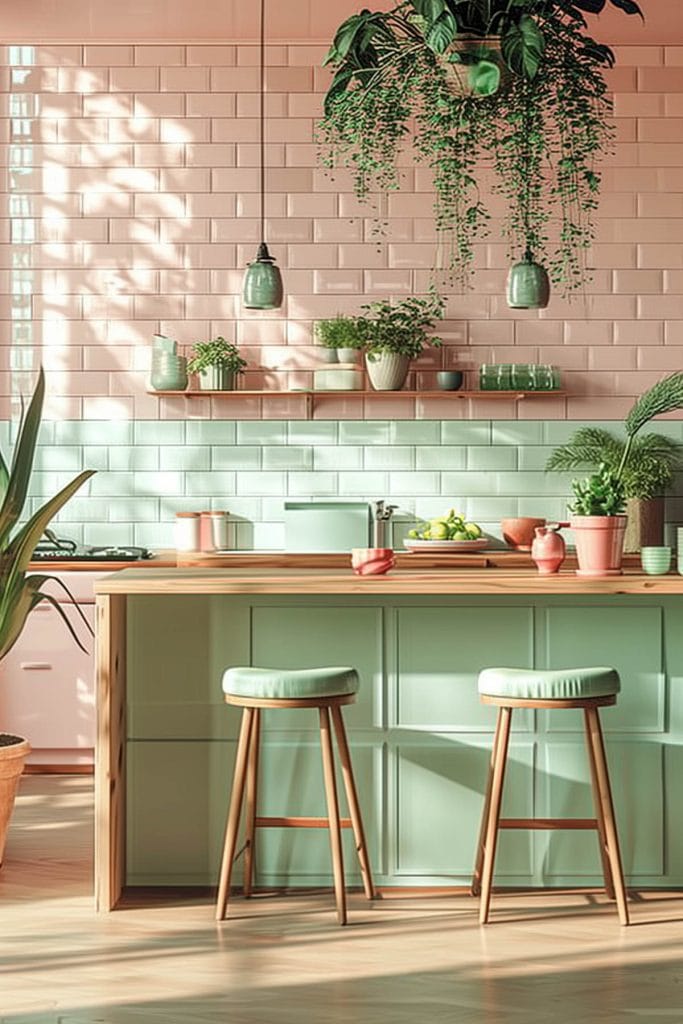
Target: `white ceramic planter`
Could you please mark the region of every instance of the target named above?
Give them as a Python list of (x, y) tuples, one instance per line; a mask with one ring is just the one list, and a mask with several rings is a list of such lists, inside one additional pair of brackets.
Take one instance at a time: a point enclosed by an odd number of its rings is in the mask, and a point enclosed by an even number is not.
[(235, 386), (235, 373), (221, 366), (215, 366), (199, 372), (199, 385), (201, 390), (220, 390), (227, 391), (234, 390)]
[(396, 391), (402, 388), (407, 376), (411, 360), (408, 356), (390, 352), (381, 352), (374, 354), (367, 354), (365, 358), (367, 371), (372, 387), (376, 390)]

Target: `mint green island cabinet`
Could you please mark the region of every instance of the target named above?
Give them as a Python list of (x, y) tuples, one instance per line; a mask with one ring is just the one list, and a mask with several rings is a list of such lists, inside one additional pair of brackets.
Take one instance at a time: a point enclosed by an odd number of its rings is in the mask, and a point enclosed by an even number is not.
[[(495, 710), (479, 704), (476, 675), (485, 666), (552, 667), (608, 664), (620, 670), (623, 688), (616, 708), (602, 712), (625, 869), (631, 887), (683, 886), (683, 809), (676, 784), (683, 775), (683, 579), (634, 575), (587, 583), (569, 572), (550, 579), (523, 570), (406, 571), (360, 580), (347, 571), (125, 570), (98, 583), (98, 701), (96, 889), (99, 909), (114, 908), (124, 886), (215, 885), (239, 724), (239, 711), (222, 703), (221, 676), (227, 666), (241, 664), (285, 667), (346, 664), (356, 666), (363, 681), (358, 702), (345, 713), (376, 882), (381, 886), (460, 886), (469, 883), (492, 739)], [(508, 817), (592, 816), (590, 784), (579, 712), (523, 712), (515, 715), (503, 812)], [(263, 815), (325, 813), (315, 712), (265, 712), (259, 804)], [(497, 884), (549, 886), (602, 884), (597, 840), (593, 832), (502, 833), (496, 871)], [(267, 829), (258, 834), (257, 883), (269, 886), (332, 884), (326, 831)], [(350, 845), (344, 857), (351, 882), (356, 862)]]

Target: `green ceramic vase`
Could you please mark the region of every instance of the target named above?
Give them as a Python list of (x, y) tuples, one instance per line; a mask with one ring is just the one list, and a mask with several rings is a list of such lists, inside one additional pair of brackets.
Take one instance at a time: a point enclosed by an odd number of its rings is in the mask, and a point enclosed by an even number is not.
[(509, 307), (522, 309), (541, 308), (547, 307), (550, 296), (550, 284), (547, 272), (543, 266), (530, 259), (525, 259), (510, 268), (507, 285), (507, 300)]

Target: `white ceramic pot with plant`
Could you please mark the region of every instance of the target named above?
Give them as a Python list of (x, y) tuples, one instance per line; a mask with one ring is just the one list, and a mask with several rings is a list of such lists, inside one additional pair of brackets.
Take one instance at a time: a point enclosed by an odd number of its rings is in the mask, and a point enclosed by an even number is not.
[(441, 339), (428, 334), (436, 321), (443, 317), (444, 299), (434, 292), (427, 298), (410, 297), (393, 304), (385, 300), (366, 304), (360, 308), (369, 311), (357, 320), (365, 339), (365, 357), (367, 373), (372, 387), (377, 390), (400, 390), (404, 385), (412, 360), (418, 357), (426, 345), (441, 346)]
[[(29, 613), (41, 602), (48, 601), (60, 615), (77, 643), (82, 645), (62, 607), (53, 596), (42, 591), (44, 584), (51, 580), (70, 594), (65, 585), (54, 577), (43, 573), (27, 573), (34, 550), (50, 521), (94, 471), (83, 471), (20, 525), (29, 489), (45, 391), (44, 375), (41, 367), (34, 393), (20, 427), (10, 469), (0, 454), (0, 489), (4, 492), (0, 503), (0, 549), (3, 553), (0, 562), (0, 660), (6, 656), (19, 638)], [(32, 747), (26, 738), (0, 732), (0, 865), (3, 857), (7, 832), (25, 759)], [(85, 628), (90, 630), (85, 618), (81, 615)]]
[(364, 345), (364, 336), (358, 324), (358, 318), (341, 314), (337, 314), (334, 318), (318, 320), (315, 325), (315, 335), (322, 350), (331, 357), (330, 361), (347, 362), (357, 362), (360, 352)]
[(189, 373), (198, 374), (200, 390), (222, 391), (233, 390), (237, 376), (244, 372), (247, 362), (240, 356), (238, 348), (232, 343), (225, 340), (221, 335), (211, 341), (195, 343), (192, 350), (192, 357), (188, 363), (187, 369)]

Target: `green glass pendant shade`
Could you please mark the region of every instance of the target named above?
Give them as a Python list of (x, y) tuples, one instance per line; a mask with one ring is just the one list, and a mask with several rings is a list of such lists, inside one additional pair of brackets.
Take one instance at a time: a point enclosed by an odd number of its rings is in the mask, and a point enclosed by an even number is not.
[(550, 296), (550, 282), (547, 272), (543, 266), (535, 262), (529, 253), (522, 261), (514, 265), (509, 271), (507, 286), (507, 300), (509, 307), (522, 309), (543, 308), (547, 307)]
[(282, 277), (280, 272), (268, 250), (266, 243), (262, 242), (259, 246), (256, 259), (248, 264), (243, 281), (243, 303), (246, 308), (255, 309), (278, 309), (282, 304), (284, 292)]

